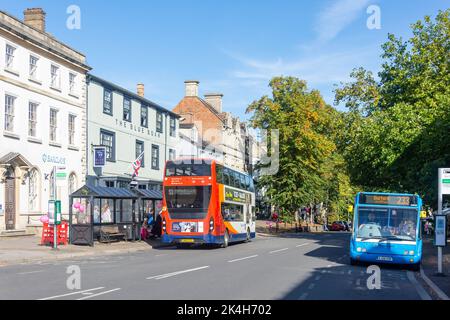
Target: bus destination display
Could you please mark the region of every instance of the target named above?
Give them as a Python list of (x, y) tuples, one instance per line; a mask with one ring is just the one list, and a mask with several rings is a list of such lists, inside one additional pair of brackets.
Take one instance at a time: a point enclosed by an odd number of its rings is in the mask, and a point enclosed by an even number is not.
[(368, 204), (387, 205), (391, 205), (408, 206), (415, 205), (415, 200), (413, 196), (401, 196), (379, 195), (367, 195), (362, 194), (361, 196), (360, 203), (363, 204)]

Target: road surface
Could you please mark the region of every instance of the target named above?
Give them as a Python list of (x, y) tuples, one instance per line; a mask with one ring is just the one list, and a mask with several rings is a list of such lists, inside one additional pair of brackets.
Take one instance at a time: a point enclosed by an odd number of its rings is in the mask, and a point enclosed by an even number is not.
[[(288, 237), (259, 237), (248, 243), (231, 245), (225, 249), (196, 248), (192, 249), (178, 249), (174, 247), (168, 247), (123, 255), (93, 257), (54, 262), (46, 262), (0, 267), (0, 299), (90, 300), (101, 299), (173, 299), (177, 300), (206, 299), (234, 300), (238, 299), (277, 299), (300, 300), (343, 299), (357, 300), (362, 299), (388, 300), (393, 299), (429, 299), (428, 295), (416, 279), (414, 272), (397, 268), (381, 268), (381, 289), (368, 290), (367, 279), (371, 276), (367, 272), (367, 266), (350, 266), (348, 256), (350, 235), (346, 233), (330, 233), (320, 234), (304, 234)], [(70, 284), (76, 284), (68, 271), (80, 269), (81, 288), (71, 289)]]

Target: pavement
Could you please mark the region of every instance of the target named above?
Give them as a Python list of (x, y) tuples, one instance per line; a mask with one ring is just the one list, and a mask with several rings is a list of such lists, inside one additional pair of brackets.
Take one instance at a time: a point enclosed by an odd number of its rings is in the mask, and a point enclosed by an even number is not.
[[(0, 267), (0, 300), (30, 299), (61, 300), (145, 299), (158, 300), (168, 299), (181, 300), (248, 300), (325, 300), (329, 299), (348, 300), (429, 300), (433, 298), (424, 287), (419, 278), (419, 273), (396, 267), (381, 266), (380, 287), (374, 289), (370, 286), (371, 272), (366, 266), (350, 266), (348, 257), (350, 234), (345, 232), (335, 233), (330, 232), (319, 234), (306, 233), (285, 235), (281, 237), (258, 236), (249, 243), (232, 244), (227, 248), (196, 247), (187, 249), (178, 249), (172, 246), (156, 247), (152, 249), (111, 255), (95, 255), (88, 257), (77, 257), (63, 260), (45, 261)], [(80, 286), (73, 286), (74, 275), (79, 275)], [(98, 250), (94, 247), (87, 250)]]
[(41, 238), (37, 236), (29, 236), (25, 237), (18, 237), (4, 238), (0, 239), (0, 266), (29, 263), (40, 261), (51, 261), (81, 257), (118, 254), (141, 251), (146, 251), (150, 250), (155, 246), (161, 245), (158, 241), (150, 240), (146, 242), (141, 241), (131, 242), (118, 242), (106, 244), (96, 242), (94, 247), (73, 245), (59, 245), (57, 250), (53, 250), (52, 246), (40, 245)]
[(433, 244), (433, 239), (428, 237), (429, 238), (424, 238), (423, 245), (423, 254), (421, 272), (421, 278), (425, 284), (429, 287), (431, 293), (436, 299), (443, 300), (449, 300), (450, 294), (450, 241), (448, 241), (447, 247), (443, 247), (443, 275), (438, 275), (438, 249)]

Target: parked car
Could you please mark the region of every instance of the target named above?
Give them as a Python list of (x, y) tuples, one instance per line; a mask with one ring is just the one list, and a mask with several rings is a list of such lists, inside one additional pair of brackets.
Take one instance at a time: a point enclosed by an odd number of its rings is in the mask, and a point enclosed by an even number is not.
[(336, 221), (334, 222), (333, 222), (330, 228), (331, 231), (345, 231), (348, 229), (343, 221)]

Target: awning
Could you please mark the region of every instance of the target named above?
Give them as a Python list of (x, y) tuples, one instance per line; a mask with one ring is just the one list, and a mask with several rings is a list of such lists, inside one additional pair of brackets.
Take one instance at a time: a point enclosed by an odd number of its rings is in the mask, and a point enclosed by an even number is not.
[(89, 197), (91, 196), (101, 198), (121, 198), (132, 199), (136, 199), (139, 197), (135, 193), (128, 189), (122, 188), (113, 188), (94, 186), (90, 185), (86, 185), (81, 188), (70, 195), (72, 197)]

